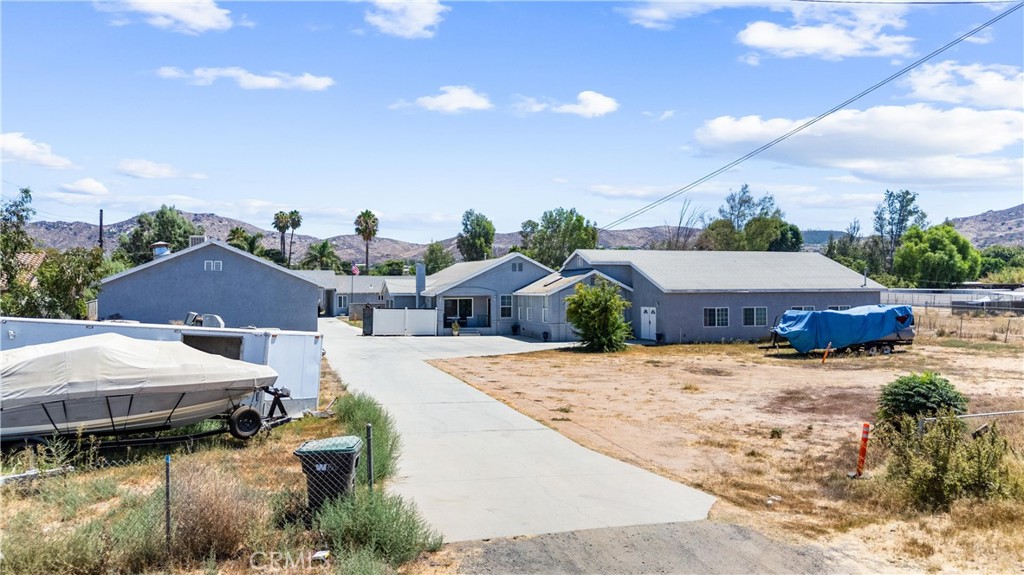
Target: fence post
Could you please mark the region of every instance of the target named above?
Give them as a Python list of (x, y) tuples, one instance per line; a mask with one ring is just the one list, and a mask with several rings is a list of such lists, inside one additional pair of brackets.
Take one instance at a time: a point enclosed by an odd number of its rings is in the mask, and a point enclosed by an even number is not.
[(169, 453), (165, 457), (165, 542), (169, 561), (171, 550), (171, 522), (170, 499), (170, 467), (171, 457)]
[(366, 423), (366, 432), (367, 446), (366, 450), (367, 456), (367, 474), (369, 490), (373, 491), (374, 479), (372, 445), (373, 436), (371, 423)]

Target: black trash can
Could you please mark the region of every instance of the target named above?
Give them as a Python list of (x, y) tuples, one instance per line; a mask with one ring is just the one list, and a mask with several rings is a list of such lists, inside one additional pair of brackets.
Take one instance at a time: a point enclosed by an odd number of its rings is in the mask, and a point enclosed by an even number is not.
[(307, 482), (308, 503), (310, 511), (315, 512), (330, 500), (347, 495), (352, 492), (356, 470), (363, 442), (358, 436), (342, 436), (308, 441), (302, 444), (294, 453), (300, 460)]

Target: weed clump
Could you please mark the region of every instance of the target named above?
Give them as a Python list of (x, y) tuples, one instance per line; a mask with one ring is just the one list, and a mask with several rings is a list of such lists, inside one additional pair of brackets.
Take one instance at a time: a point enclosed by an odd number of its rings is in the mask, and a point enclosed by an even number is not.
[(926, 371), (920, 374), (912, 374), (900, 377), (883, 387), (879, 398), (877, 416), (880, 423), (894, 424), (904, 415), (914, 418), (926, 415), (933, 415), (944, 409), (952, 410), (956, 414), (966, 413), (968, 399), (961, 393), (946, 379), (941, 377), (936, 373)]
[(396, 567), (417, 557), (422, 550), (438, 550), (442, 543), (441, 535), (428, 526), (419, 514), (414, 504), (397, 495), (388, 494), (381, 491), (360, 490), (351, 497), (337, 499), (326, 505), (317, 516), (317, 524), (332, 549), (336, 551), (346, 550), (351, 552), (362, 548), (370, 550), (374, 556)]
[[(372, 450), (375, 481), (382, 481), (392, 475), (395, 471), (400, 450), (400, 439), (391, 416), (376, 400), (365, 394), (357, 393), (341, 397), (334, 408), (345, 434), (361, 437), (365, 437), (367, 423), (372, 424), (373, 442)], [(367, 459), (364, 455), (359, 460), (356, 472), (357, 476), (356, 481), (361, 484), (367, 484), (367, 476), (366, 471)]]

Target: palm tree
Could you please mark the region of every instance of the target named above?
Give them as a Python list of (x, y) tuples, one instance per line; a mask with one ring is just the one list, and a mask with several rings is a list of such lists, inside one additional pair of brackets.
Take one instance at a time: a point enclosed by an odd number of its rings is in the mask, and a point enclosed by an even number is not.
[(282, 255), (286, 254), (285, 238), (285, 234), (288, 230), (290, 226), (289, 214), (283, 211), (279, 211), (275, 215), (273, 219), (272, 227), (280, 233), (280, 251)]
[(302, 220), (301, 214), (297, 210), (293, 210), (287, 214), (289, 223), (289, 227), (291, 230), (291, 236), (289, 242), (288, 256), (287, 263), (287, 267), (291, 268), (291, 262), (294, 239), (294, 231), (301, 226)]
[(328, 240), (311, 245), (309, 249), (300, 263), (300, 266), (305, 269), (330, 270), (338, 271), (341, 267), (341, 263), (340, 259)]
[(365, 243), (365, 262), (367, 274), (369, 271), (369, 244), (376, 236), (378, 232), (379, 224), (377, 217), (371, 210), (365, 210), (356, 217), (354, 222), (355, 226), (355, 233), (361, 236)]
[(235, 226), (229, 232), (227, 238), (227, 243), (240, 249), (244, 249), (244, 245), (250, 235), (247, 231), (241, 227)]

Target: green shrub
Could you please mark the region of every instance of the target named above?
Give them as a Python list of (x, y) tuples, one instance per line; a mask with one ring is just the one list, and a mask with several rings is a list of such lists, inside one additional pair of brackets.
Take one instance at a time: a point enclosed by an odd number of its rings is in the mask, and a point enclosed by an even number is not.
[(910, 416), (904, 415), (898, 423), (880, 430), (889, 448), (886, 477), (897, 485), (909, 505), (924, 510), (947, 509), (954, 500), (965, 498), (988, 499), (1012, 498), (1024, 499), (1024, 481), (1017, 467), (1012, 467), (1008, 457), (1010, 450), (1007, 442), (1000, 434), (995, 423), (988, 432), (975, 439), (970, 437), (963, 422), (955, 417), (954, 412), (947, 409), (940, 413), (939, 419), (926, 427), (925, 433), (918, 433), (915, 422)]
[(335, 572), (341, 575), (393, 575), (396, 571), (388, 564), (378, 559), (371, 550), (363, 548), (352, 552), (336, 554), (338, 556), (332, 558)]
[[(376, 482), (382, 481), (394, 474), (400, 450), (400, 439), (390, 415), (376, 400), (365, 394), (357, 393), (341, 397), (335, 405), (335, 411), (345, 433), (365, 439), (366, 423), (372, 424), (373, 436), (373, 454), (374, 478)], [(356, 472), (358, 484), (367, 484), (366, 468), (367, 458), (365, 453), (360, 458)]]
[(933, 372), (924, 372), (900, 377), (890, 383), (883, 386), (878, 402), (877, 418), (881, 422), (895, 424), (904, 414), (913, 418), (933, 415), (945, 409), (950, 409), (957, 414), (964, 414), (969, 400), (962, 394), (946, 379)]
[(321, 510), (317, 518), (317, 524), (332, 550), (337, 553), (351, 552), (361, 548), (367, 548), (378, 558), (396, 567), (417, 557), (421, 551), (439, 549), (443, 538), (424, 522), (414, 504), (396, 495), (388, 494), (380, 490), (360, 490), (352, 496), (332, 501)]
[(632, 332), (630, 324), (625, 321), (624, 312), (631, 304), (621, 296), (618, 285), (599, 278), (591, 287), (582, 283), (577, 284), (573, 294), (566, 298), (566, 318), (573, 326), (574, 331), (577, 335), (584, 350), (594, 352), (608, 352), (619, 351), (625, 348), (625, 342)]

